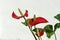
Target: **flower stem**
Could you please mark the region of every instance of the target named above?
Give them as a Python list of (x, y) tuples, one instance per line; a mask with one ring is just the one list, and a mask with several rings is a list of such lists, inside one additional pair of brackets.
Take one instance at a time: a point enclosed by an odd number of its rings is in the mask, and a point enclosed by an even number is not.
[(55, 38), (55, 40), (57, 40), (56, 34), (54, 32)]
[[(22, 12), (18, 7), (18, 10), (21, 15), (21, 17), (22, 15), (24, 19), (26, 22), (26, 19), (23, 14)], [(35, 39), (36, 40), (37, 40), (37, 39), (32, 30), (32, 27), (31, 29), (29, 25), (29, 28)]]
[(38, 40), (40, 40), (40, 37), (38, 37)]
[(40, 37), (38, 37), (38, 40), (42, 40), (42, 38)]
[[(33, 29), (29, 27), (30, 30), (35, 39), (36, 40), (37, 40), (37, 39), (32, 30)], [(26, 20), (25, 16), (24, 18), (23, 16), (24, 20)]]
[(32, 28), (29, 28), (35, 39), (36, 40), (37, 40), (37, 39), (32, 30)]
[(42, 38), (40, 39), (42, 40)]
[[(37, 40), (37, 39), (32, 30), (33, 29), (29, 27), (30, 30), (35, 39), (36, 40)], [(24, 20), (26, 20), (25, 16), (24, 18), (23, 16)]]

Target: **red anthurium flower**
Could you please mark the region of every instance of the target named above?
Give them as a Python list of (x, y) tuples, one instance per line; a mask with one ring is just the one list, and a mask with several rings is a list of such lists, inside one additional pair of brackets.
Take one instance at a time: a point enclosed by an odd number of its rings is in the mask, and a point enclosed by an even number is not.
[(40, 33), (35, 35), (38, 37), (40, 37), (44, 35), (44, 29), (41, 29), (39, 32)]
[(48, 22), (45, 18), (41, 17), (37, 17), (34, 21), (34, 18), (30, 19), (29, 21), (29, 25), (32, 26), (33, 26), (40, 23), (47, 23)]
[[(17, 16), (13, 11), (12, 16), (13, 18), (18, 19), (22, 18), (24, 16)], [(28, 11), (27, 9), (24, 15), (25, 18), (25, 16), (28, 17)]]

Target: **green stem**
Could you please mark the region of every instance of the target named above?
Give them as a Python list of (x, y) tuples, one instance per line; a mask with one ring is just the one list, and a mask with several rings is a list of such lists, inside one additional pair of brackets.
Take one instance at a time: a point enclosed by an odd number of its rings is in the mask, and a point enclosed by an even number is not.
[[(32, 30), (33, 29), (29, 27), (30, 30), (35, 39), (36, 40), (37, 40), (37, 39)], [(25, 19), (27, 18), (23, 17), (25, 21), (27, 20)]]
[[(23, 14), (21, 10), (18, 8), (18, 10), (21, 15), (21, 17), (22, 15), (24, 19), (26, 22), (26, 19)], [(35, 39), (36, 40), (37, 40), (37, 39), (34, 34), (32, 30), (32, 28), (31, 30), (29, 26), (29, 28), (30, 30), (33, 35)]]
[(54, 32), (55, 36), (55, 40), (57, 40), (56, 34)]
[(32, 30), (32, 28), (29, 28), (35, 39), (36, 40), (37, 40), (37, 39)]
[(38, 37), (38, 40), (40, 40), (40, 37)]
[(43, 39), (41, 38), (40, 38), (41, 40)]

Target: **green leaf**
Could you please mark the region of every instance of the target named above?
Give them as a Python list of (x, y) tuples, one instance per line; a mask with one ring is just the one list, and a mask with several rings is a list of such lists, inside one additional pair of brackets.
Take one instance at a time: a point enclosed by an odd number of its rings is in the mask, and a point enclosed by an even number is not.
[(49, 33), (46, 33), (48, 38), (52, 38), (50, 37), (55, 33), (53, 32)]
[(27, 24), (24, 22), (20, 22), (26, 26)]
[(30, 19), (26, 19), (28, 20), (24, 20), (26, 21), (21, 23), (23, 24), (25, 24), (23, 25), (28, 26), (29, 22)]
[(60, 28), (60, 23), (56, 23), (54, 27), (54, 31), (56, 31), (57, 28)]
[(55, 16), (53, 17), (56, 18), (59, 22), (60, 20), (60, 14), (58, 14)]
[(53, 27), (52, 25), (46, 25), (44, 28), (44, 30), (48, 38), (52, 38), (50, 37), (54, 34)]
[(32, 30), (35, 32), (37, 32), (37, 29), (40, 31), (42, 29), (40, 28), (36, 28)]

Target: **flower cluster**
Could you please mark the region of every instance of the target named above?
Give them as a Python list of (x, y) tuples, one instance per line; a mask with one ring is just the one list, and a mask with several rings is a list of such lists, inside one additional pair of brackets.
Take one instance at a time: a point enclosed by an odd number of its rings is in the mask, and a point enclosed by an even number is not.
[[(18, 10), (21, 16), (17, 16), (14, 11), (12, 12), (12, 18), (14, 18), (14, 19), (20, 19), (20, 18), (24, 18), (25, 22), (22, 22), (22, 24), (24, 24), (25, 26), (28, 26), (29, 29), (29, 28), (35, 39), (35, 40), (39, 39), (40, 40), (42, 35), (43, 36), (44, 35), (44, 31), (49, 39), (53, 34), (55, 34), (55, 32), (57, 28), (60, 28), (60, 23), (55, 24), (55, 27), (54, 28), (56, 28), (53, 30), (53, 28), (52, 25), (46, 25), (44, 28), (37, 28), (36, 25), (41, 23), (48, 23), (48, 20), (46, 20), (45, 18), (42, 17), (36, 17), (36, 15), (35, 14), (33, 18), (27, 18), (28, 17), (28, 10), (26, 10), (24, 14), (22, 13), (22, 11), (18, 8)], [(57, 15), (57, 16), (55, 16), (55, 18), (60, 21), (60, 14)], [(34, 29), (31, 28), (34, 27)], [(26, 18), (27, 18), (27, 19)], [(56, 35), (55, 35), (56, 36)], [(57, 40), (57, 39), (56, 40)]]
[(12, 16), (13, 18), (18, 19), (22, 18), (24, 15), (24, 17), (28, 17), (28, 10), (26, 10), (25, 14), (22, 16), (17, 16), (13, 10)]

